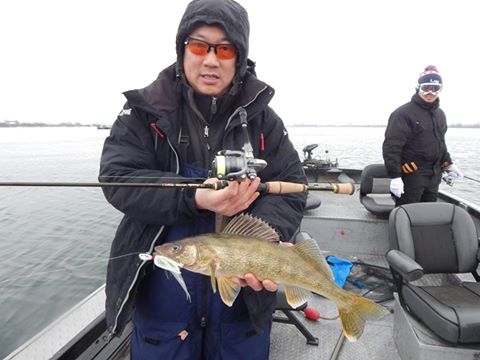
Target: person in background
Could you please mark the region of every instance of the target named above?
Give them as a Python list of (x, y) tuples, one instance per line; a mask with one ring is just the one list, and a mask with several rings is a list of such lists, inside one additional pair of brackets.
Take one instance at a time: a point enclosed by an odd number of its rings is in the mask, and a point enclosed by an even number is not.
[[(106, 286), (106, 320), (111, 335), (120, 335), (133, 312), (133, 331), (131, 339), (131, 359), (268, 359), (272, 314), (276, 304), (276, 284), (268, 280), (260, 281), (252, 274), (245, 274), (245, 279), (236, 279), (243, 288), (231, 308), (224, 305), (218, 294), (212, 291), (209, 277), (187, 271), (181, 271), (192, 300), (187, 299), (180, 285), (151, 262), (139, 259), (138, 253), (151, 252), (157, 245), (197, 234), (215, 232), (215, 214), (230, 216), (246, 211), (264, 220), (276, 229), (283, 241), (288, 241), (299, 227), (306, 200), (306, 194), (260, 195), (257, 191), (260, 181), (278, 180), (299, 183), (307, 183), (298, 154), (290, 141), (282, 121), (268, 105), (274, 94), (274, 89), (256, 77), (253, 62), (248, 58), (249, 40), (249, 22), (246, 10), (234, 0), (195, 0), (189, 3), (179, 25), (176, 40), (177, 62), (162, 71), (154, 82), (144, 88), (125, 92), (127, 102), (113, 125), (102, 152), (99, 179), (118, 182), (193, 182), (195, 178), (207, 178), (211, 163), (218, 150), (241, 150), (245, 143), (240, 116), (245, 109), (248, 121), (247, 129), (255, 157), (266, 161), (267, 165), (254, 180), (229, 181), (227, 188), (217, 191), (210, 189), (109, 188), (103, 187), (105, 198), (124, 215), (113, 240), (110, 257), (117, 259), (109, 261)], [(121, 256), (133, 253), (138, 256)]]
[(390, 116), (386, 130), (383, 145), (383, 158), (387, 173), (391, 179), (390, 190), (394, 198), (396, 207), (403, 204), (419, 202), (433, 202), (437, 200), (438, 190), (442, 177), (442, 172), (448, 172), (448, 176), (460, 178), (464, 176), (452, 161), (445, 140), (445, 134), (447, 130), (446, 115), (439, 106), (439, 94), (443, 87), (442, 79), (436, 67), (430, 64), (419, 76), (415, 94), (411, 97), (411, 101), (397, 108)]

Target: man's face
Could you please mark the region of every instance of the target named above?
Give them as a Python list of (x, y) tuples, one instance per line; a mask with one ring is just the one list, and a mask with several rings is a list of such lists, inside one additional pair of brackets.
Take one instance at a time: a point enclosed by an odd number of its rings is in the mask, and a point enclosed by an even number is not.
[(426, 94), (421, 94), (423, 93), (419, 92), (419, 96), (425, 101), (429, 103), (433, 103), (438, 97), (438, 95), (434, 95), (430, 93)]
[[(230, 59), (219, 59), (216, 54), (213, 48), (210, 48), (207, 54), (203, 56), (192, 53), (186, 45), (183, 58), (183, 65), (186, 78), (189, 84), (191, 85), (195, 92), (206, 95), (217, 96), (224, 94), (230, 86), (234, 78), (236, 68), (237, 54)], [(204, 25), (199, 27), (190, 34), (189, 38), (200, 40), (213, 45), (220, 44), (232, 44), (226, 39), (226, 35), (221, 27)]]
[(433, 103), (438, 97), (438, 96), (442, 89), (442, 84), (440, 83), (433, 82), (431, 83), (425, 83), (419, 84), (418, 92), (420, 97), (425, 101), (429, 103)]

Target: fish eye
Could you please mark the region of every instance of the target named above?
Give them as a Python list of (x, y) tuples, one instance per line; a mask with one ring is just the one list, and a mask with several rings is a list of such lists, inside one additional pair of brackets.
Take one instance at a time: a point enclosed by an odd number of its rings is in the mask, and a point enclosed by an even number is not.
[(174, 252), (176, 252), (180, 251), (181, 247), (181, 246), (177, 244), (173, 244), (172, 247), (171, 247)]

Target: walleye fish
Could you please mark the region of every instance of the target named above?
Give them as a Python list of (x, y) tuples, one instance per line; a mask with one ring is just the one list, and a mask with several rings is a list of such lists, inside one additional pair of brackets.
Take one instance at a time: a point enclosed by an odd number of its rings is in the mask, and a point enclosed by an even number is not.
[[(308, 301), (313, 292), (321, 295), (335, 302), (337, 306), (344, 335), (351, 341), (356, 341), (362, 334), (366, 320), (377, 320), (388, 313), (383, 307), (365, 298), (342, 289), (334, 283), (332, 272), (315, 241), (303, 241), (291, 247), (278, 245), (279, 238), (275, 230), (262, 220), (247, 214), (241, 214), (232, 219), (220, 233), (210, 233), (187, 238), (155, 247), (153, 255), (156, 265), (172, 272), (181, 278), (180, 268), (210, 276), (213, 292), (218, 291), (223, 302), (228, 306), (232, 306), (242, 287), (234, 281), (233, 277), (243, 278), (245, 273), (253, 273), (259, 280), (268, 279), (284, 285), (287, 302), (292, 308), (296, 308)], [(185, 286), (180, 283), (189, 297)]]

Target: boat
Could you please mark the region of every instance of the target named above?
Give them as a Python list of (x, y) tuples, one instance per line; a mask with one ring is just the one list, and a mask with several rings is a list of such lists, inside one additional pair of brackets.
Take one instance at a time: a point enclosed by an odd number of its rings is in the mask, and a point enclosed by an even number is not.
[[(328, 181), (329, 182), (355, 182), (359, 183), (361, 174), (361, 170), (359, 171), (355, 169), (339, 168), (338, 157), (334, 160), (329, 157), (329, 149), (325, 150), (325, 157), (323, 158), (319, 155), (314, 155), (313, 152), (318, 146), (318, 144), (309, 144), (302, 149), (304, 157), (302, 163), (304, 171), (307, 176), (310, 183), (316, 183)], [(350, 179), (343, 178), (349, 173)], [(343, 176), (338, 180), (339, 175)]]
[(110, 125), (103, 124), (99, 124), (98, 126), (97, 124), (97, 129), (100, 130), (106, 130), (111, 129), (112, 126)]
[[(271, 337), (270, 358), (275, 360), (294, 359), (478, 359), (480, 355), (480, 343), (468, 344), (452, 343), (443, 339), (407, 310), (398, 293), (386, 255), (391, 249), (389, 241), (389, 217), (374, 213), (363, 204), (360, 193), (367, 197), (361, 186), (368, 180), (364, 169), (343, 169), (327, 161), (316, 168), (305, 163), (306, 169), (315, 170), (308, 173), (309, 182), (351, 182), (357, 190), (353, 196), (343, 195), (325, 191), (309, 193), (309, 201), (298, 234), (315, 240), (325, 256), (334, 256), (352, 263), (352, 268), (345, 287), (352, 291), (372, 298), (387, 308), (391, 313), (380, 320), (367, 322), (364, 333), (357, 342), (346, 342), (338, 319), (334, 320), (336, 309), (332, 302), (316, 295), (301, 309), (286, 310), (280, 307), (275, 311)], [(102, 286), (39, 334), (6, 357), (7, 360), (32, 359), (97, 359), (129, 359), (129, 340), (132, 330), (132, 324), (128, 325), (121, 337), (110, 338), (106, 328), (104, 313), (105, 294)], [(477, 232), (480, 227), (480, 207), (472, 202), (441, 190), (438, 203), (456, 206), (464, 210), (471, 218)], [(462, 274), (437, 274), (418, 281), (424, 285), (439, 284), (462, 280)], [(377, 202), (390, 205), (389, 213), (393, 208), (393, 202), (387, 191), (370, 191)], [(321, 316), (319, 320), (309, 320), (306, 315), (306, 307), (317, 310)], [(306, 160), (311, 161), (311, 152), (315, 147), (306, 147)], [(381, 181), (376, 181), (381, 189)]]

